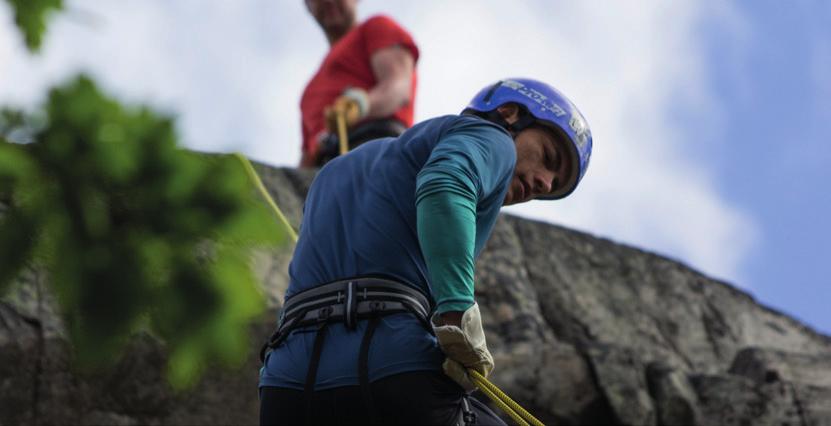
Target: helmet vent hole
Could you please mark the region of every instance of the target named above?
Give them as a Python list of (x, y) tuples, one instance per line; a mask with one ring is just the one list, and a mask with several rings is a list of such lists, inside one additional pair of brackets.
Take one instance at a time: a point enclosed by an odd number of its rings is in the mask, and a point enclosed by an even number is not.
[(502, 79), (495, 84), (491, 87), (483, 99), (483, 102), (488, 103), (495, 92), (503, 83)]

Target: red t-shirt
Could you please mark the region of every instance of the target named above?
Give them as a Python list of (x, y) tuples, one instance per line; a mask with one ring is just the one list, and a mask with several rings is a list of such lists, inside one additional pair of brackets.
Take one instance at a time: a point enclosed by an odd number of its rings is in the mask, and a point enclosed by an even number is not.
[[(378, 50), (392, 46), (399, 45), (409, 50), (415, 62), (419, 55), (418, 49), (409, 33), (387, 16), (379, 15), (370, 18), (350, 31), (335, 44), (324, 59), (319, 69), (305, 88), (300, 103), (302, 117), (303, 153), (310, 154), (316, 150), (318, 134), (325, 130), (324, 109), (328, 106), (349, 87), (357, 87), (368, 91), (377, 84), (370, 60), (371, 56)], [(414, 104), (417, 78), (414, 70), (412, 78), (410, 102), (391, 115), (408, 127), (412, 126), (414, 118)]]

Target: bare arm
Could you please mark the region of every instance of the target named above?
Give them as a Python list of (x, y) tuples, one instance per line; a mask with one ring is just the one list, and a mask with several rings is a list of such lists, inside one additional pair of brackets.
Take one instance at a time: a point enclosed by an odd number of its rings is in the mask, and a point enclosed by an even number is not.
[(414, 58), (406, 48), (396, 45), (377, 50), (372, 56), (370, 60), (372, 68), (378, 82), (368, 93), (369, 101), (369, 110), (366, 118), (383, 118), (391, 115), (397, 110), (411, 101), (410, 97), (413, 73), (415, 65)]

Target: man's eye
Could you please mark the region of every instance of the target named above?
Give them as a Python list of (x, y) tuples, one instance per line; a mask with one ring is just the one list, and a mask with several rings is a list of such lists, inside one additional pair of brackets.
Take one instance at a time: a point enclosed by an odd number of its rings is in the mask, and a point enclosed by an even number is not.
[(545, 155), (546, 159), (545, 161), (547, 166), (551, 168), (551, 170), (555, 171), (558, 170), (559, 166), (559, 156), (555, 154), (557, 152), (551, 153), (547, 150)]

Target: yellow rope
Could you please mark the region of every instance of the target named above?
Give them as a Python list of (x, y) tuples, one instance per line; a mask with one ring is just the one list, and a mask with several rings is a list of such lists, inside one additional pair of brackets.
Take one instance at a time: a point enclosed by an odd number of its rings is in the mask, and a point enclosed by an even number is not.
[(344, 112), (339, 109), (336, 113), (336, 121), (339, 143), (339, 149), (340, 155), (344, 155), (349, 151), (347, 131), (346, 121)]
[(468, 369), (468, 374), (472, 377), (473, 381), (479, 388), (483, 392), (507, 414), (519, 424), (523, 426), (530, 424), (536, 426), (544, 426), (544, 424), (528, 412), (479, 372), (473, 369)]
[[(544, 426), (544, 424), (524, 409), (485, 377), (477, 371), (473, 369), (468, 369), (468, 372), (474, 382), (484, 394), (490, 398), (495, 404), (521, 426), (527, 426), (531, 425), (538, 426)], [(249, 177), (254, 183), (263, 197), (286, 229), (293, 241), (297, 242), (298, 236), (285, 216), (273, 200), (263, 184), (259, 176), (248, 159), (240, 153), (232, 154), (240, 160)]]
[(254, 169), (250, 161), (246, 157), (239, 153), (232, 154), (239, 159), (249, 177), (258, 189), (261, 195), (269, 205), (279, 220), (284, 226), (293, 242), (296, 243), (299, 238), (293, 228), (285, 216), (276, 204), (266, 189), (259, 176)]
[(520, 426), (529, 426), (528, 422), (527, 422), (517, 413), (512, 409), (502, 400), (495, 394), (489, 389), (478, 383), (476, 383), (480, 390), (494, 402), (499, 408), (516, 422)]

